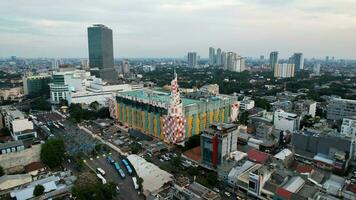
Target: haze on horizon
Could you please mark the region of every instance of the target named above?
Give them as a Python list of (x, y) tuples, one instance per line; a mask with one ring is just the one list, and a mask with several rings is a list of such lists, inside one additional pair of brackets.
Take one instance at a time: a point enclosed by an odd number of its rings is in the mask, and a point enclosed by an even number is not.
[(281, 57), (288, 57), (295, 52), (303, 52), (305, 57), (318, 57), (323, 58), (328, 55), (338, 58), (356, 58), (356, 0), (208, 0), (109, 0), (103, 1), (85, 0), (81, 1), (61, 0), (55, 2), (46, 0), (2, 0), (0, 4), (0, 57), (7, 57), (13, 55), (21, 57), (88, 57), (87, 40), (87, 27), (97, 23), (105, 24), (113, 30), (115, 57), (183, 57), (189, 51), (195, 51), (203, 57), (208, 57), (208, 46), (219, 47), (226, 51), (234, 51), (245, 57), (256, 57), (260, 55), (267, 57), (270, 51), (276, 50), (280, 52)]

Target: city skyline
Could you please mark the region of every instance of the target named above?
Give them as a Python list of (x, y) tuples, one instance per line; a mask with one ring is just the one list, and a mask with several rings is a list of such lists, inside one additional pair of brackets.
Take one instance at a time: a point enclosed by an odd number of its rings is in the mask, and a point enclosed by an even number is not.
[(256, 0), (252, 1), (238, 0), (234, 1), (230, 0), (217, 2), (194, 0), (185, 2), (156, 0), (149, 2), (145, 2), (136, 0), (128, 2), (120, 1), (92, 2), (85, 4), (66, 0), (54, 5), (46, 1), (25, 2), (16, 1), (0, 2), (2, 15), (0, 19), (0, 57), (7, 57), (14, 55), (21, 57), (88, 57), (87, 48), (86, 27), (99, 23), (105, 24), (113, 29), (114, 46), (114, 57), (118, 58), (127, 57), (183, 57), (187, 51), (194, 51), (205, 58), (209, 57), (206, 49), (213, 46), (236, 52), (245, 57), (258, 57), (263, 54), (267, 58), (269, 51), (278, 50), (281, 58), (286, 58), (296, 52), (303, 52), (305, 58), (332, 56), (339, 58), (355, 58), (354, 51), (356, 40), (354, 33), (356, 29), (355, 13), (351, 12), (356, 8), (355, 4), (348, 0), (310, 1), (297, 0), (289, 1), (274, 0), (267, 2)]

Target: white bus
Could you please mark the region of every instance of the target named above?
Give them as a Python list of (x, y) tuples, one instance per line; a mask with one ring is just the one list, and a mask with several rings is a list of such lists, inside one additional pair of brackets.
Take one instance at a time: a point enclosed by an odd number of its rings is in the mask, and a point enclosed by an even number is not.
[(105, 178), (100, 174), (98, 174), (100, 173), (96, 174), (99, 179), (101, 180), (102, 184), (106, 184), (107, 182)]
[(136, 177), (132, 177), (133, 182), (134, 186), (134, 187), (136, 190), (140, 188), (139, 187), (137, 183), (137, 178)]
[(103, 176), (105, 176), (105, 171), (103, 169), (99, 168), (97, 168), (97, 172), (101, 174)]

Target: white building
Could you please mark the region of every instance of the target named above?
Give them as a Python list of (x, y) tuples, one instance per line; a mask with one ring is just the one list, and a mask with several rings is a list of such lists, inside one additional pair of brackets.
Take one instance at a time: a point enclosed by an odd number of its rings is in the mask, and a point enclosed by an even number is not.
[(235, 53), (236, 52), (228, 52), (227, 55), (227, 70), (237, 72), (241, 72), (245, 70), (245, 62), (244, 58), (243, 58)]
[(343, 123), (342, 121), (341, 129), (340, 133), (345, 136), (350, 137), (354, 139), (356, 138), (356, 116), (351, 117), (343, 118)]
[(242, 111), (249, 110), (255, 107), (255, 101), (247, 97), (246, 97), (241, 101), (240, 102), (240, 110)]
[(317, 76), (319, 76), (320, 75), (320, 71), (321, 65), (319, 64), (314, 64), (313, 69), (313, 74)]
[(100, 78), (95, 77), (90, 75), (90, 73), (83, 70), (74, 70), (76, 71), (58, 72), (53, 73), (53, 81), (50, 85), (51, 102), (57, 104), (61, 102), (61, 100), (67, 100), (68, 104), (75, 103), (85, 104), (89, 104), (96, 101), (102, 105), (106, 105), (107, 99), (111, 97), (118, 92), (131, 90), (134, 89), (139, 89), (143, 87), (142, 85), (131, 85), (127, 84), (113, 85), (109, 85)]
[(294, 77), (295, 67), (295, 65), (294, 64), (290, 64), (284, 63), (282, 64), (276, 64), (274, 67), (274, 77), (281, 78), (287, 78)]
[(187, 57), (188, 67), (195, 68), (193, 67), (197, 67), (198, 63), (197, 65), (197, 53), (195, 52), (188, 52)]
[(300, 123), (300, 118), (298, 115), (291, 113), (289, 113), (279, 109), (274, 112), (274, 125), (276, 129), (284, 131), (288, 131), (293, 132), (299, 129)]
[(342, 119), (347, 117), (356, 116), (356, 100), (346, 99), (337, 98), (333, 98), (328, 101), (327, 110), (327, 119), (332, 120), (337, 120)]
[(2, 114), (4, 118), (5, 126), (7, 127), (11, 134), (14, 140), (21, 140), (30, 138), (37, 137), (37, 134), (35, 130), (34, 132), (34, 127), (33, 122), (26, 118), (24, 114), (20, 111), (14, 108), (6, 107), (2, 109)]
[(294, 103), (294, 111), (299, 115), (303, 115), (301, 116), (307, 115), (311, 115), (309, 116), (315, 117), (316, 113), (316, 110), (317, 102), (310, 100), (301, 100)]

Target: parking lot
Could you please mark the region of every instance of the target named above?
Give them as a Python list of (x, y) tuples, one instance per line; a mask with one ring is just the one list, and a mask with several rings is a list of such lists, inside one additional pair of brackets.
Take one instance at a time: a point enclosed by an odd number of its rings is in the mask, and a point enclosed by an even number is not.
[(118, 197), (118, 199), (126, 200), (127, 199), (138, 200), (142, 199), (138, 194), (138, 190), (135, 190), (134, 185), (132, 180), (132, 176), (128, 174), (126, 169), (122, 163), (121, 164), (121, 159), (118, 155), (114, 154), (111, 155), (115, 161), (116, 162), (120, 163), (120, 167), (122, 168), (125, 173), (125, 177), (123, 180), (115, 169), (113, 165), (108, 162), (106, 158), (107, 155), (103, 154), (96, 157), (88, 158), (90, 159), (85, 160), (85, 164), (93, 170), (96, 170), (96, 168), (100, 168), (104, 170), (106, 174), (104, 178), (108, 181), (111, 181), (117, 184), (120, 190)]

